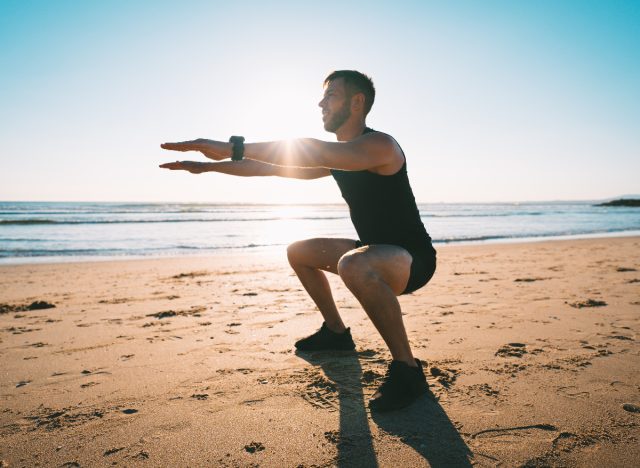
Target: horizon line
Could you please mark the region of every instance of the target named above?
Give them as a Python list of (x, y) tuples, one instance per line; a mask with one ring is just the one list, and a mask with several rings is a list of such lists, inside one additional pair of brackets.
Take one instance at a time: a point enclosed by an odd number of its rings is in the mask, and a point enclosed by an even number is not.
[[(176, 201), (158, 200), (152, 201), (130, 200), (123, 201), (107, 200), (0, 200), (0, 203), (93, 203), (116, 204), (190, 204), (194, 205), (201, 204), (240, 205), (287, 205), (291, 206), (326, 205), (342, 205), (344, 202), (295, 202), (291, 203), (287, 202), (262, 202), (218, 201)], [(621, 199), (640, 199), (640, 195), (628, 195), (622, 195), (602, 198), (584, 199), (566, 199), (532, 200), (472, 201), (458, 201), (454, 202), (444, 201), (420, 201), (416, 200), (416, 204), (420, 205), (429, 204), (446, 204), (450, 205), (461, 204), (513, 204), (554, 203), (584, 203), (603, 202)]]

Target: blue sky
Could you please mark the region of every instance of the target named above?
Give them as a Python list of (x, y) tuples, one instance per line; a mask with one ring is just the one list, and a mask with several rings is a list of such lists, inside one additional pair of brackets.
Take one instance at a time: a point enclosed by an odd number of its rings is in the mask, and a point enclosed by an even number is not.
[(414, 192), (419, 202), (453, 202), (594, 199), (640, 192), (640, 39), (640, 2), (609, 1), (463, 2), (204, 2), (89, 2), (71, 1), (49, 2), (0, 1), (0, 200), (206, 201), (217, 202), (340, 202), (340, 195), (332, 180), (243, 179), (217, 174), (192, 175), (159, 170), (156, 165), (176, 158), (158, 147), (161, 142), (202, 137), (226, 140), (230, 134), (242, 134), (250, 141), (299, 137), (334, 138), (323, 131), (318, 105), (324, 77), (333, 69), (358, 69), (372, 76), (378, 93), (368, 124), (395, 136), (405, 151)]

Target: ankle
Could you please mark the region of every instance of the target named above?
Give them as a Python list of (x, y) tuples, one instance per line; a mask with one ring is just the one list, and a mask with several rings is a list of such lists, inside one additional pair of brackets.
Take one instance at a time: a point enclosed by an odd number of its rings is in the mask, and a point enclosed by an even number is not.
[(394, 359), (394, 361), (402, 362), (408, 365), (409, 367), (418, 368), (418, 366), (415, 359), (413, 358), (410, 358), (406, 359)]
[(343, 323), (337, 323), (339, 324), (331, 323), (332, 324), (326, 323), (327, 328), (331, 331), (337, 334), (341, 334), (345, 332), (346, 328)]

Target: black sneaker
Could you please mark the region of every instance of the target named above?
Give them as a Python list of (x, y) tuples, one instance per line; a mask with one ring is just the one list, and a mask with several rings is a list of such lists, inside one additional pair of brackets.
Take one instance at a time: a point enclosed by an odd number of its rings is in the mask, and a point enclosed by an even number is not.
[(315, 333), (296, 342), (295, 347), (301, 351), (339, 350), (355, 350), (355, 345), (348, 327), (344, 333), (337, 333), (330, 330), (323, 321), (322, 327)]
[(407, 363), (400, 361), (392, 361), (388, 368), (384, 383), (379, 388), (377, 392), (369, 402), (369, 408), (374, 411), (382, 412), (395, 410), (403, 408), (409, 405), (422, 395), (427, 394), (433, 399), (434, 397), (430, 390), (420, 361), (416, 359), (417, 367), (411, 367)]

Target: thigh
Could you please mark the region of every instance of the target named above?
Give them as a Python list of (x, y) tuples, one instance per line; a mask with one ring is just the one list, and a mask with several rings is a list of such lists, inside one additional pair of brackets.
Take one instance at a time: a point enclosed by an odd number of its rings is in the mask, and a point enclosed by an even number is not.
[(290, 264), (298, 264), (313, 268), (321, 269), (336, 274), (338, 273), (337, 266), (339, 259), (347, 252), (354, 249), (356, 245), (356, 241), (352, 239), (330, 238), (315, 238), (295, 242), (288, 247), (287, 252)]
[(340, 276), (344, 275), (355, 276), (373, 273), (382, 279), (391, 289), (396, 295), (400, 295), (405, 291), (410, 277), (412, 261), (412, 256), (407, 250), (399, 246), (383, 244), (375, 244), (361, 247), (347, 252), (339, 261)]
[(409, 294), (421, 288), (427, 284), (434, 275), (436, 268), (436, 258), (435, 254), (428, 252), (410, 252), (413, 258), (410, 274), (407, 286), (402, 294)]

